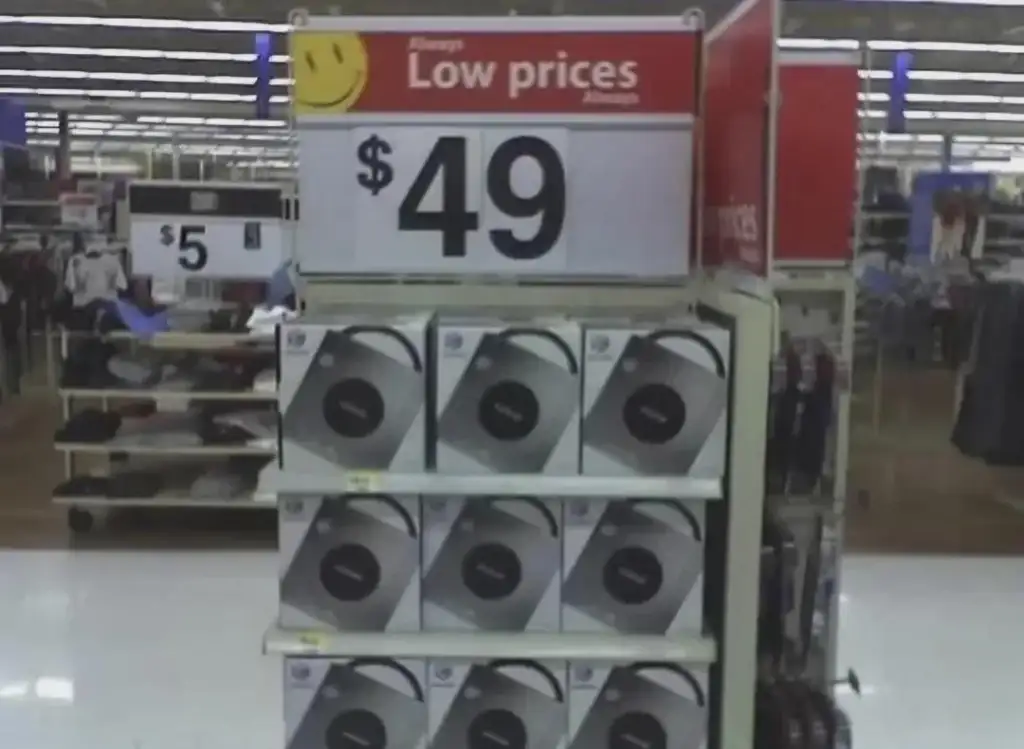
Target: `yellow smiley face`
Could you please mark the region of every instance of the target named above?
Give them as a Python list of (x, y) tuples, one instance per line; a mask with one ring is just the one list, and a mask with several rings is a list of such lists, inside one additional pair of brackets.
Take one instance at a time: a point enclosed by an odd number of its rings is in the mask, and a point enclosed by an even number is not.
[(300, 32), (291, 34), (292, 73), (294, 78), (293, 101), (295, 114), (325, 114), (345, 112), (358, 100), (367, 83), (368, 61), (366, 50), (358, 34), (351, 32)]

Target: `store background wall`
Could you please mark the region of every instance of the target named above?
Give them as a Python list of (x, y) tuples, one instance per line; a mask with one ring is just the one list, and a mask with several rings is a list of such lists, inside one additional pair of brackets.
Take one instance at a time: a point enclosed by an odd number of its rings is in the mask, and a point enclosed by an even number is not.
[[(86, 162), (113, 171), (115, 166), (158, 177), (223, 178), (290, 178), (294, 165), (288, 140), (285, 49), (282, 35), (274, 32), (270, 119), (259, 121), (244, 77), (252, 74), (253, 30), (192, 30), (110, 24), (57, 26), (6, 20), (0, 24), (0, 96), (15, 95), (27, 108), (29, 145), (53, 152), (59, 137), (59, 110), (69, 111), (73, 164)], [(810, 0), (785, 1), (782, 34), (792, 48), (821, 49), (821, 40), (871, 41), (872, 65), (863, 101), (864, 122), (873, 137), (884, 125), (888, 92), (885, 74), (902, 43), (914, 44), (913, 72), (908, 93), (908, 134), (864, 141), (864, 163), (884, 160), (934, 169), (938, 165), (943, 135), (954, 135), (953, 155), (958, 161), (1007, 160), (1024, 151), (1024, 101), (1018, 88), (1024, 80), (1024, 48), (1016, 30), (1024, 26), (1024, 10), (1009, 6), (956, 5), (890, 2), (823, 3)], [(1024, 483), (1013, 469), (995, 469), (961, 455), (949, 444), (956, 377), (948, 368), (912, 366), (887, 353), (880, 376), (870, 353), (855, 366), (848, 514), (850, 548), (907, 551), (1024, 551), (1024, 516), (1007, 506), (1024, 495)], [(110, 0), (101, 6), (90, 0), (7, 0), (6, 14), (115, 17), (142, 19), (176, 18), (208, 23), (231, 20), (281, 25), (293, 5), (277, 0), (213, 3), (203, 0)], [(438, 0), (431, 2), (354, 0), (344, 4), (344, 13), (645, 13), (678, 13), (680, 5), (661, 0), (595, 2), (591, 0)], [(48, 481), (33, 480), (40, 486), (12, 492), (11, 506), (48, 508)], [(45, 466), (50, 454), (29, 457), (20, 443), (4, 451), (7, 471), (29, 463)], [(123, 54), (125, 50), (197, 51), (200, 57), (158, 58)], [(705, 0), (702, 5), (712, 23), (735, 4), (729, 0)], [(315, 0), (304, 4), (313, 12), (337, 12), (337, 2)], [(76, 48), (105, 50), (104, 54), (67, 52)], [(1003, 45), (983, 51), (979, 45)]]

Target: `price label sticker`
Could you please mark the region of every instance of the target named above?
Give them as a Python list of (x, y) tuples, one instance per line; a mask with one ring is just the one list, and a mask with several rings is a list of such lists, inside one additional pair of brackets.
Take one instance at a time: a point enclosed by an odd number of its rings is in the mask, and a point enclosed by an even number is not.
[(381, 482), (379, 473), (374, 471), (350, 471), (345, 473), (345, 488), (347, 492), (356, 493), (375, 493), (380, 491)]
[(326, 642), (326, 636), (322, 634), (314, 632), (301, 632), (298, 637), (299, 644), (303, 652), (309, 654), (317, 654), (323, 652)]
[[(303, 203), (298, 229), (298, 260), (304, 272), (331, 274), (517, 275), (593, 277), (660, 277), (684, 275), (689, 271), (693, 172), (693, 115), (696, 105), (695, 69), (700, 47), (697, 26), (691, 18), (419, 18), (312, 17), (291, 36), (295, 80), (294, 109), (299, 145), (299, 187)], [(339, 70), (328, 80), (317, 72), (332, 59)]]
[(282, 189), (273, 186), (259, 185), (156, 181), (139, 181), (129, 185), (129, 201), (132, 265), (133, 273), (165, 278), (269, 278), (285, 260)]

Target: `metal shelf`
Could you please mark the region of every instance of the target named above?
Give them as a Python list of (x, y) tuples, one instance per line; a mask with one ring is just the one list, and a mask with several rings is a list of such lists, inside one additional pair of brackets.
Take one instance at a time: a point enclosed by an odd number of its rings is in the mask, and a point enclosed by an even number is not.
[(244, 497), (208, 499), (193, 499), (185, 497), (168, 497), (159, 495), (147, 498), (120, 498), (89, 496), (53, 496), (52, 501), (55, 505), (77, 507), (104, 508), (150, 507), (155, 508), (178, 508), (182, 509), (199, 508), (267, 509), (274, 509), (276, 505), (276, 494), (261, 493)]
[(227, 348), (257, 345), (270, 345), (275, 343), (275, 336), (271, 334), (233, 333), (173, 331), (156, 333), (152, 335), (144, 336), (126, 330), (101, 333), (64, 330), (63, 335), (68, 338), (100, 338), (111, 341), (132, 341), (149, 347), (176, 350), (219, 350)]
[(337, 476), (290, 475), (279, 472), (269, 480), (270, 487), (278, 493), (299, 493), (326, 494), (371, 492), (393, 494), (511, 496), (520, 495), (582, 497), (605, 496), (665, 498), (712, 501), (723, 499), (722, 480), (681, 477), (643, 477), (548, 476), (532, 474), (516, 474), (465, 476), (448, 476), (431, 473), (403, 474), (369, 471), (340, 472)]
[(748, 749), (754, 744), (755, 686), (758, 674), (757, 644), (763, 505), (765, 493), (764, 472), (770, 366), (777, 343), (778, 307), (768, 283), (754, 293), (728, 286), (732, 279), (703, 279), (683, 286), (634, 284), (596, 286), (580, 279), (563, 279), (557, 284), (492, 282), (487, 279), (464, 279), (458, 284), (434, 282), (407, 283), (393, 277), (376, 281), (336, 278), (311, 279), (304, 285), (302, 302), (312, 314), (341, 306), (415, 310), (444, 308), (500, 311), (550, 309), (591, 314), (598, 309), (611, 318), (645, 314), (676, 315), (698, 303), (729, 325), (733, 334), (728, 475), (715, 480), (678, 477), (494, 476), (446, 476), (338, 470), (335, 476), (314, 477), (304, 474), (263, 479), (265, 488), (282, 493), (328, 494), (366, 492), (449, 494), (657, 497), (702, 500), (727, 499), (730, 511), (708, 534), (726, 560), (719, 599), (723, 615), (712, 638), (694, 634), (671, 637), (638, 637), (615, 634), (411, 633), (357, 633), (287, 632), (273, 626), (264, 638), (266, 653), (299, 656), (337, 655), (342, 656), (443, 657), (466, 660), (518, 657), (542, 660), (550, 658), (615, 662), (646, 660), (685, 663), (716, 663), (708, 691), (718, 708), (710, 714), (715, 749)]
[(81, 443), (57, 442), (53, 444), (55, 450), (66, 453), (101, 454), (122, 453), (140, 455), (224, 456), (244, 456), (249, 455), (273, 457), (277, 450), (273, 448), (243, 445), (206, 445), (184, 446), (163, 446), (97, 443)]
[(716, 643), (712, 638), (694, 635), (657, 636), (572, 633), (455, 632), (441, 633), (415, 632), (406, 633), (388, 632), (381, 633), (289, 631), (273, 626), (264, 635), (264, 653), (291, 656), (321, 656), (472, 659), (521, 658), (534, 660), (565, 659), (607, 662), (662, 661), (700, 665), (713, 663), (717, 656)]
[(80, 388), (62, 388), (58, 392), (61, 397), (68, 398), (112, 398), (135, 399), (152, 399), (179, 398), (188, 400), (233, 401), (274, 402), (278, 399), (276, 391), (261, 392), (257, 391), (192, 391), (149, 389), (102, 389)]

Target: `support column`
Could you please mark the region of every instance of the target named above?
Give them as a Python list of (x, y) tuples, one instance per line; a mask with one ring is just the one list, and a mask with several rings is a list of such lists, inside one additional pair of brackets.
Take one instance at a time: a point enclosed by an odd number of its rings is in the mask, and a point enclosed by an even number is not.
[(171, 163), (172, 175), (172, 179), (177, 180), (181, 180), (181, 151), (179, 145), (175, 143), (172, 146)]
[(953, 158), (954, 135), (950, 134), (944, 134), (942, 138), (940, 157), (940, 167), (941, 171), (946, 172), (950, 171)]
[(60, 111), (58, 114), (58, 143), (55, 158), (55, 169), (58, 180), (70, 179), (71, 175), (71, 138), (69, 118), (67, 111)]

